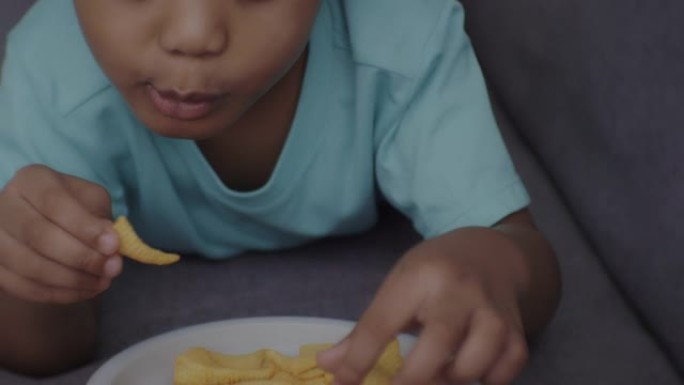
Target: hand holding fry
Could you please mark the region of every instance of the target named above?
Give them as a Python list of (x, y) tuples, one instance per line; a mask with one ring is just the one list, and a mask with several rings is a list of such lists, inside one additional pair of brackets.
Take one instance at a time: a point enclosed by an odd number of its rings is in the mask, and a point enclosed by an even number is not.
[(20, 170), (6, 185), (0, 193), (0, 290), (23, 300), (48, 303), (75, 303), (94, 297), (109, 287), (112, 278), (119, 274), (121, 267), (121, 258), (117, 255), (118, 239), (112, 228), (109, 195), (101, 186), (73, 176), (62, 174), (44, 166), (34, 165)]

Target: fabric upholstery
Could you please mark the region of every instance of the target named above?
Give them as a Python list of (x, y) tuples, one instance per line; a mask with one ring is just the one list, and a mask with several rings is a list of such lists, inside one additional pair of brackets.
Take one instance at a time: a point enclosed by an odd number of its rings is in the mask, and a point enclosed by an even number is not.
[(677, 0), (638, 1), (634, 0), (551, 1), (545, 0), (466, 0), (470, 32), (490, 84), (516, 128), (536, 152), (602, 261), (647, 325), (676, 362), (680, 370), (684, 370), (684, 276), (684, 239), (680, 221), (684, 213), (684, 170), (682, 166), (684, 143), (684, 110), (681, 106), (684, 95), (684, 25), (681, 21), (684, 3)]

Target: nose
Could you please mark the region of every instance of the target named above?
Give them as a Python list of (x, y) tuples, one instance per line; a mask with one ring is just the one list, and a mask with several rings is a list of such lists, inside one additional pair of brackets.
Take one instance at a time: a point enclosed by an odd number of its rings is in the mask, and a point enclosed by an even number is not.
[(163, 50), (173, 55), (193, 57), (207, 57), (219, 55), (225, 50), (228, 42), (227, 28), (219, 14), (211, 9), (204, 1), (191, 0), (189, 1), (173, 2), (176, 6), (167, 12), (159, 38), (159, 43)]

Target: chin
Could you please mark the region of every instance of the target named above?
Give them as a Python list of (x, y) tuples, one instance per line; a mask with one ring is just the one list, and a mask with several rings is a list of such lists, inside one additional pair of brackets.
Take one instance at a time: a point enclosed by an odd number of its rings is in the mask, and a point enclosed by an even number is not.
[(183, 120), (170, 118), (162, 115), (156, 114), (152, 116), (146, 114), (139, 119), (148, 129), (156, 134), (166, 137), (181, 139), (202, 140), (211, 138), (219, 135), (231, 124), (223, 122), (218, 122), (214, 119), (207, 118), (194, 120)]

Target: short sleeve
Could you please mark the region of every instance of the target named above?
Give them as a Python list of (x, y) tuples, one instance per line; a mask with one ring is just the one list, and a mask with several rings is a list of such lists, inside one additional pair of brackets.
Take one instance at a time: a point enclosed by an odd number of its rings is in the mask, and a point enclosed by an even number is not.
[(113, 201), (113, 212), (118, 213), (126, 213), (122, 190), (118, 183), (114, 183), (112, 168), (102, 169), (102, 162), (94, 154), (99, 150), (89, 145), (94, 141), (93, 136), (83, 135), (83, 129), (72, 124), (56, 108), (54, 83), (44, 75), (44, 71), (40, 71), (41, 65), (45, 66), (49, 63), (36, 63), (22, 48), (22, 40), (13, 40), (10, 35), (0, 80), (0, 190), (4, 187), (22, 167), (35, 164), (41, 164), (63, 173), (76, 176), (104, 186), (109, 191)]
[(411, 218), (417, 230), (426, 238), (433, 237), (462, 226), (491, 226), (504, 217), (527, 206), (530, 198), (517, 174), (501, 136), (492, 111), (481, 70), (463, 27), (463, 9), (455, 2), (449, 2), (448, 9), (437, 23), (423, 54), (424, 64), (420, 73), (413, 81), (411, 97), (398, 121), (376, 140), (376, 174), (380, 190), (390, 203)]
[(13, 176), (16, 171), (23, 167), (31, 164), (40, 163), (50, 157), (47, 153), (49, 148), (48, 144), (54, 140), (51, 133), (54, 129), (53, 124), (55, 120), (50, 117), (46, 107), (37, 96), (33, 86), (34, 82), (14, 47), (14, 43), (10, 40), (2, 70), (2, 76), (0, 80), (0, 158), (0, 186), (4, 186)]

